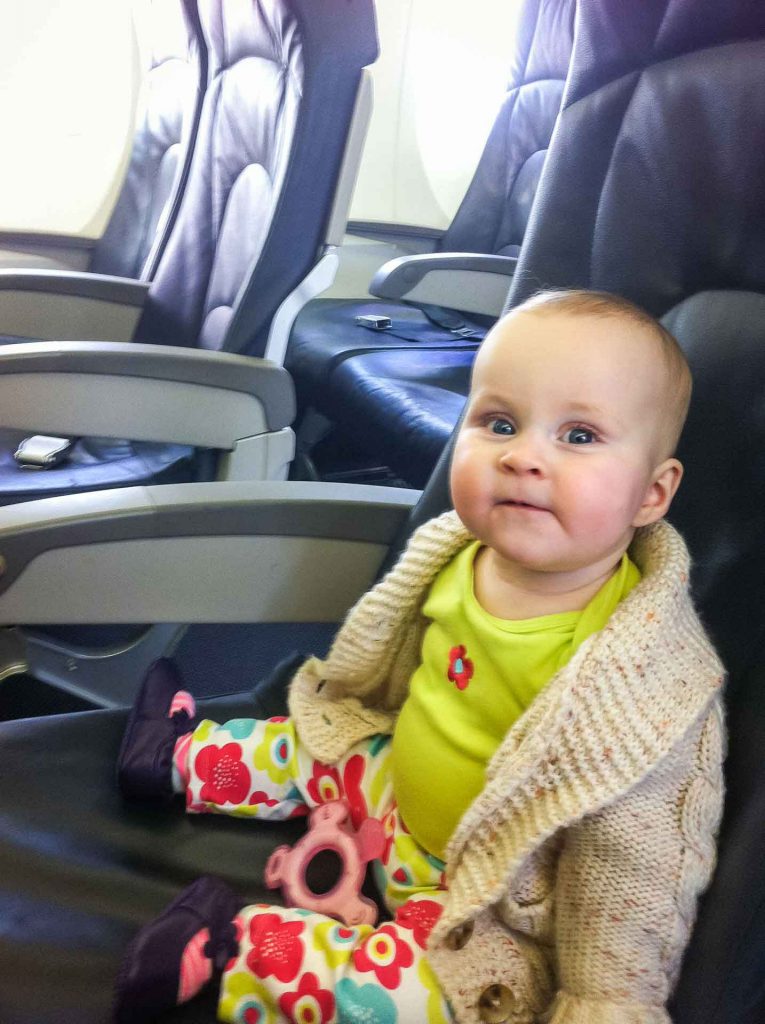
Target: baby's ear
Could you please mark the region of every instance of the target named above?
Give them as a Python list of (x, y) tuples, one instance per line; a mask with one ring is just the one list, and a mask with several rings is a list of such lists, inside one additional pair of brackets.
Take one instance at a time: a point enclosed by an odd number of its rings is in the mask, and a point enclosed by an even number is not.
[(654, 470), (642, 504), (632, 523), (635, 527), (644, 526), (657, 521), (665, 515), (668, 510), (681, 481), (684, 470), (682, 464), (675, 458), (669, 458), (663, 462)]

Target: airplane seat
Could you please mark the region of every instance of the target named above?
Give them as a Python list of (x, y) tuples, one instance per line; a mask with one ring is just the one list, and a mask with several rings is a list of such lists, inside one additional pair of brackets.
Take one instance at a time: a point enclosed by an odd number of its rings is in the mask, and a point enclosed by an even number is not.
[[(759, 1024), (765, 1016), (765, 870), (762, 857), (765, 815), (765, 696), (763, 656), (765, 633), (765, 478), (758, 454), (765, 427), (765, 221), (762, 210), (765, 152), (755, 142), (765, 130), (765, 107), (759, 103), (765, 74), (765, 12), (742, 0), (696, 2), (664, 0), (629, 7), (611, 0), (593, 0), (580, 8), (571, 90), (579, 98), (563, 111), (539, 195), (511, 301), (518, 302), (538, 285), (610, 288), (662, 315), (688, 355), (696, 382), (687, 427), (678, 453), (687, 471), (669, 518), (684, 533), (692, 555), (694, 599), (728, 669), (726, 797), (715, 875), (701, 903), (669, 1009), (673, 1024)], [(260, 881), (267, 856), (290, 830), (221, 819), (188, 818), (179, 806), (169, 812), (123, 806), (115, 790), (114, 764), (127, 714), (121, 709), (0, 723), (0, 906), (8, 924), (0, 930), (0, 1018), (19, 1024), (105, 1024), (119, 960), (129, 939), (196, 875), (214, 869), (250, 899), (271, 898)], [(202, 709), (214, 716), (278, 713), (284, 709), (285, 668), (264, 691), (214, 699)], [(392, 548), (398, 549), (415, 526), (448, 505), (448, 445), (421, 499)], [(214, 991), (162, 1018), (180, 1024), (210, 1024), (216, 1015)], [(13, 557), (7, 525), (2, 546), (14, 575), (21, 569)], [(20, 524), (18, 540), (26, 544), (41, 520)], [(346, 525), (360, 528), (369, 522), (356, 506)], [(51, 510), (46, 536), (64, 513), (64, 501)], [(154, 512), (163, 509), (159, 488), (150, 496)], [(636, 1020), (634, 1007), (626, 1007), (618, 1022)], [(307, 529), (315, 530), (315, 513), (306, 506)], [(262, 581), (284, 594), (284, 579)], [(7, 586), (0, 580), (0, 615)], [(157, 536), (171, 535), (167, 518)], [(167, 508), (179, 501), (174, 487)]]
[(169, 6), (161, 0), (153, 0), (148, 15), (152, 39), (144, 88), (146, 97), (135, 132), (127, 168), (119, 195), (104, 232), (94, 248), (88, 268), (93, 273), (146, 280), (151, 279), (173, 226), (187, 178), (207, 77), (207, 55), (202, 36), (195, 0), (182, 0), (178, 7), (179, 26), (165, 26)]
[[(508, 278), (521, 247), (540, 173), (560, 106), (572, 45), (575, 4), (569, 0), (525, 0), (519, 19), (507, 91), (470, 184), (453, 221), (439, 241), (436, 254), (489, 254), (507, 258), (498, 278), (502, 297), (507, 291)], [(342, 415), (343, 394), (327, 392), (327, 383), (338, 364), (358, 353), (379, 351), (392, 366), (411, 359), (445, 363), (468, 361), (493, 317), (471, 316), (453, 295), (439, 307), (412, 297), (412, 301), (320, 298), (308, 303), (297, 318), (290, 339), (285, 364), (295, 380), (299, 410), (314, 410), (331, 422)], [(355, 316), (373, 314), (391, 317), (391, 331), (370, 331), (356, 325)], [(454, 305), (460, 311), (439, 308)]]
[[(114, 276), (142, 281), (151, 280), (173, 226), (188, 173), (207, 77), (207, 56), (197, 13), (196, 0), (151, 0), (135, 22), (144, 76), (130, 152), (118, 195), (103, 233), (93, 246), (84, 273)], [(22, 235), (11, 249), (35, 243), (35, 237)], [(17, 342), (21, 338), (3, 332), (0, 342)], [(18, 269), (24, 268), (24, 254), (20, 251)], [(9, 257), (3, 264), (12, 265)]]
[[(0, 932), (0, 1019), (20, 1024), (106, 1024), (118, 965), (132, 935), (198, 874), (214, 871), (253, 901), (274, 901), (261, 881), (266, 859), (277, 844), (295, 842), (302, 826), (295, 822), (258, 828), (252, 823), (185, 815), (182, 808), (129, 807), (122, 803), (114, 781), (114, 767), (127, 713), (118, 709), (0, 722), (0, 911), (8, 924)], [(675, 305), (664, 320), (683, 345), (695, 374), (694, 398), (680, 455), (687, 472), (670, 517), (688, 540), (692, 555), (694, 596), (729, 672), (726, 696), (729, 744), (726, 766), (726, 803), (715, 876), (703, 899), (670, 1009), (673, 1024), (760, 1024), (765, 1012), (765, 917), (762, 913), (765, 879), (762, 856), (765, 786), (762, 752), (765, 741), (764, 630), (761, 610), (765, 602), (765, 478), (755, 454), (763, 434), (765, 286), (760, 292), (729, 290), (699, 292)], [(205, 701), (201, 712), (217, 719), (282, 714), (289, 667), (251, 692)], [(404, 533), (448, 505), (448, 455), (446, 451)], [(160, 1019), (170, 1024), (213, 1024), (216, 994), (212, 990)]]
[[(601, 59), (586, 67), (572, 67), (555, 139), (556, 165), (543, 171), (535, 202), (545, 209), (549, 234), (533, 231), (536, 209), (510, 290), (509, 306), (539, 289), (563, 283), (620, 291), (658, 315), (692, 291), (731, 283), (738, 287), (759, 287), (763, 265), (762, 236), (751, 221), (763, 215), (765, 188), (760, 162), (747, 153), (761, 110), (746, 91), (761, 88), (752, 54), (759, 44), (757, 17), (745, 18), (737, 7), (728, 19), (711, 18), (706, 32), (674, 12), (682, 7), (670, 4), (671, 17), (653, 39), (640, 38), (642, 51), (631, 51), (623, 40), (628, 30), (652, 32), (658, 3), (645, 8), (644, 23), (611, 26), (612, 40), (625, 48), (618, 62)], [(381, 462), (412, 486), (423, 486), (460, 413), (469, 384), (469, 360), (453, 352), (450, 366), (411, 352), (399, 364), (381, 352), (354, 356), (335, 368), (326, 386), (326, 401), (335, 405), (342, 430), (349, 431), (377, 465)], [(703, 86), (704, 77), (720, 84), (717, 92)], [(585, 39), (576, 51), (581, 63)]]
[[(765, 741), (765, 663), (763, 659), (765, 552), (762, 541), (765, 518), (765, 480), (755, 457), (765, 383), (762, 324), (765, 313), (765, 266), (760, 264), (760, 289), (756, 292), (732, 289), (700, 291), (672, 307), (661, 320), (680, 341), (694, 373), (694, 393), (687, 425), (678, 453), (687, 471), (668, 518), (685, 536), (692, 556), (692, 593), (727, 669), (725, 700), (728, 747), (725, 768), (725, 801), (714, 876), (701, 904), (670, 1007), (671, 1019), (679, 1024), (754, 1024), (765, 1019), (765, 877), (762, 854), (765, 831), (765, 772), (761, 755)], [(738, 445), (736, 438), (748, 435), (747, 445)]]
[[(711, 883), (702, 897), (668, 1010), (673, 1024), (760, 1024), (765, 1018), (765, 874), (762, 853), (765, 836), (765, 770), (762, 753), (765, 743), (765, 616), (765, 476), (756, 456), (764, 425), (762, 414), (765, 384), (765, 263), (760, 263), (759, 290), (737, 289), (729, 279), (724, 289), (702, 288), (672, 304), (661, 318), (683, 348), (693, 373), (693, 394), (686, 426), (677, 453), (686, 470), (668, 517), (683, 535), (691, 553), (693, 600), (726, 668), (725, 712), (728, 741), (725, 764), (725, 804), (717, 844), (717, 862)], [(438, 464), (400, 538), (392, 546), (383, 569), (390, 568), (410, 532), (451, 504), (448, 473), (456, 430), (440, 454)], [(556, 236), (557, 212), (553, 203), (549, 215), (543, 204), (532, 235), (541, 262)], [(677, 252), (676, 281), (692, 269), (693, 251), (687, 265)], [(762, 241), (763, 229), (757, 224), (752, 241), (755, 248)], [(576, 287), (589, 287), (588, 275), (577, 274)], [(565, 288), (565, 278), (557, 277), (553, 284)], [(611, 288), (629, 297), (629, 288)], [(602, 255), (608, 263), (608, 245), (604, 243)], [(583, 220), (581, 226), (589, 234), (590, 224)], [(756, 49), (765, 50), (765, 38)], [(528, 261), (530, 274), (537, 268)]]
[[(363, 68), (377, 58), (377, 40), (372, 0), (276, 0), (267, 4), (199, 0), (198, 11), (208, 56), (208, 81), (188, 178), (175, 224), (128, 342), (120, 352), (111, 340), (97, 351), (74, 342), (7, 346), (0, 354), (0, 386), (22, 373), (32, 399), (0, 401), (0, 420), (7, 457), (0, 461), (0, 505), (45, 496), (146, 483), (188, 480), (278, 478), (286, 474), (293, 449), (294, 390), (273, 343), (277, 325), (284, 332), (310, 293), (310, 275), (330, 265), (331, 235), (350, 195), (348, 149), (360, 152), (360, 139), (351, 140), (358, 108), (368, 118)], [(31, 475), (9, 458), (17, 442), (31, 433), (82, 437), (64, 462)], [(247, 366), (243, 360), (211, 358), (216, 353), (269, 358), (274, 365)], [(178, 411), (172, 413), (162, 398), (172, 382), (178, 389)], [(205, 350), (210, 358), (182, 359), (182, 348)], [(233, 403), (225, 414), (218, 406), (225, 397)], [(174, 348), (179, 355), (151, 351), (156, 347)], [(227, 436), (238, 429), (238, 451)], [(158, 410), (151, 422), (144, 401)], [(210, 446), (191, 439), (210, 436)], [(42, 375), (53, 374), (50, 388)], [(242, 451), (238, 470), (231, 466)], [(115, 292), (125, 287), (117, 278)]]

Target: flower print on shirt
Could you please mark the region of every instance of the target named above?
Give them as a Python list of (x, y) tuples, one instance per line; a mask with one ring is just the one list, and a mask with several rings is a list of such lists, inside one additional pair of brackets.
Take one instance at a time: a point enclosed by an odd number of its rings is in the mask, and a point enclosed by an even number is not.
[(467, 652), (464, 645), (452, 647), (449, 653), (449, 664), (447, 676), (450, 681), (454, 682), (458, 689), (462, 690), (466, 689), (474, 673), (474, 666), (472, 661), (466, 657)]

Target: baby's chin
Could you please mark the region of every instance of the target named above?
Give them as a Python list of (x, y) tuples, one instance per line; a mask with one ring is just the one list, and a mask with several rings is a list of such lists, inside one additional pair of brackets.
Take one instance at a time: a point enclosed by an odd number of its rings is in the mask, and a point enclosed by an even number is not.
[(497, 545), (486, 544), (488, 551), (487, 565), (505, 577), (512, 576), (518, 579), (535, 580), (546, 587), (553, 586), (559, 581), (565, 586), (595, 579), (613, 572), (618, 566), (627, 548), (627, 544), (590, 553), (589, 557), (578, 557), (570, 553), (538, 546), (517, 544)]

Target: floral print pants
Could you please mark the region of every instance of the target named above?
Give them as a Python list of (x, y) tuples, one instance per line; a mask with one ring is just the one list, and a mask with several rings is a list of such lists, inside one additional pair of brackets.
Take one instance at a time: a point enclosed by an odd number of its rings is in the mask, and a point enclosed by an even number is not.
[(176, 747), (177, 778), (184, 780), (189, 812), (217, 812), (243, 817), (277, 820), (304, 814), (320, 803), (342, 798), (348, 803), (355, 828), (370, 816), (382, 822), (386, 840), (381, 860), (374, 862), (376, 881), (395, 920), (379, 925), (346, 926), (314, 911), (257, 904), (243, 908), (235, 920), (240, 951), (224, 970), (218, 1013), (221, 1021), (263, 1024), (289, 1021), (298, 1024), (449, 1024), (453, 1017), (424, 954), (428, 934), (441, 913), (445, 889), (442, 861), (424, 851), (407, 831), (397, 812), (389, 771), (390, 737), (378, 736), (357, 744), (335, 766), (316, 762), (302, 746), (290, 719), (274, 718), (263, 721), (239, 718), (220, 725), (205, 719)]

